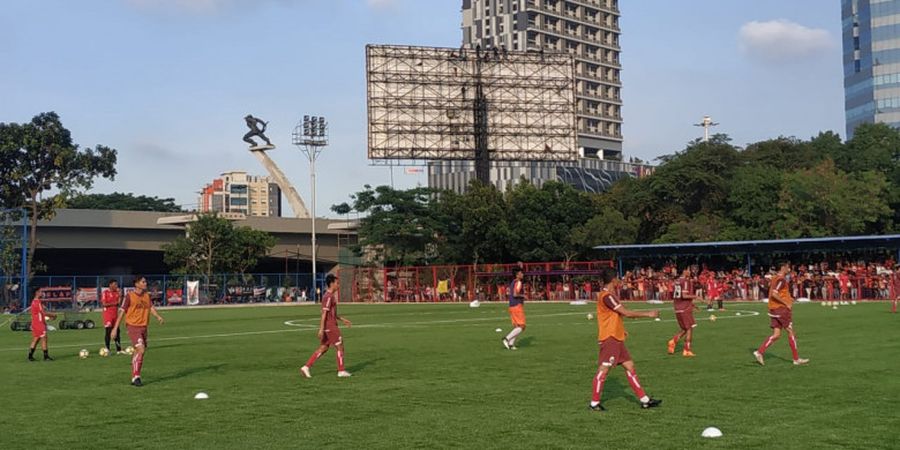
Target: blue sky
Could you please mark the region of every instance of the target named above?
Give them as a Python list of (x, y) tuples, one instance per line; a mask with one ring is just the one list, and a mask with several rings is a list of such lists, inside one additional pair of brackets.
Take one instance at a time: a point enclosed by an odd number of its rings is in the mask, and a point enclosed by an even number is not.
[[(290, 144), (290, 132), (304, 114), (325, 115), (330, 123), (330, 143), (317, 162), (318, 215), (330, 216), (329, 205), (345, 201), (365, 184), (390, 184), (389, 169), (371, 166), (366, 158), (366, 129), (364, 47), (367, 43), (455, 46), (460, 45), (460, 0), (23, 0), (5, 3), (0, 20), (0, 122), (26, 122), (39, 112), (56, 110), (81, 146), (108, 145), (120, 151), (116, 181), (97, 181), (95, 192), (123, 192), (173, 198), (191, 208), (201, 186), (227, 169), (266, 173), (240, 140), (246, 129), (241, 118), (249, 112), (270, 122), (268, 135), (279, 148), (270, 153), (309, 204), (309, 166), (304, 156)], [(625, 156), (650, 159), (682, 149), (688, 141), (703, 134), (701, 128), (691, 126), (707, 114), (721, 124), (713, 130), (729, 134), (740, 145), (782, 135), (807, 138), (824, 129), (844, 134), (839, 2), (816, 0), (697, 0), (685, 3), (666, 0), (620, 0), (621, 9)], [(394, 168), (394, 186), (402, 188), (428, 183), (423, 174), (407, 174)]]

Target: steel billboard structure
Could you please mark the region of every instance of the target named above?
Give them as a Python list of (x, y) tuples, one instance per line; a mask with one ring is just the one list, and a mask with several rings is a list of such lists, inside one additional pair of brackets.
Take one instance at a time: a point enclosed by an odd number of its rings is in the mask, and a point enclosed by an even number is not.
[(490, 161), (572, 161), (577, 158), (575, 100), (575, 69), (573, 57), (568, 53), (510, 52), (497, 49), (481, 50), (379, 45), (368, 45), (366, 49), (368, 129), (368, 158), (374, 160), (475, 160), (477, 177), (487, 182)]

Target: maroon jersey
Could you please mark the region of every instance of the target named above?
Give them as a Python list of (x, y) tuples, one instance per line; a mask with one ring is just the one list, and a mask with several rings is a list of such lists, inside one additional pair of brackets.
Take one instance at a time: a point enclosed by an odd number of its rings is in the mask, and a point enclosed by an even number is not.
[(325, 330), (334, 330), (337, 326), (337, 304), (338, 302), (336, 297), (332, 292), (326, 291), (322, 301), (322, 311), (326, 314), (325, 319)]
[(694, 289), (693, 282), (689, 279), (681, 278), (676, 282), (674, 300), (673, 304), (675, 312), (688, 312), (693, 310), (692, 300)]

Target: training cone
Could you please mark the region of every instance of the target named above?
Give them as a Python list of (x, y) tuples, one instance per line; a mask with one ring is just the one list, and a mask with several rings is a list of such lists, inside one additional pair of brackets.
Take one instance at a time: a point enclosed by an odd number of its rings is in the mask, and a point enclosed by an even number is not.
[(209, 398), (207, 394), (203, 392), (198, 392), (194, 397), (194, 399), (207, 399)]
[(717, 428), (715, 427), (709, 427), (705, 429), (704, 429), (701, 435), (702, 437), (709, 438), (717, 438), (722, 436), (723, 435), (721, 431)]

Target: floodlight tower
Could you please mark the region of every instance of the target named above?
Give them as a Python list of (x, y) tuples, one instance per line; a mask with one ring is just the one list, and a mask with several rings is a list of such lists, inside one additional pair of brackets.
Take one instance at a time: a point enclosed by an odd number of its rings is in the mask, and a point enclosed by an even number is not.
[(713, 122), (710, 116), (706, 115), (700, 123), (693, 125), (704, 128), (704, 142), (709, 142), (709, 130), (711, 127), (718, 126), (720, 123)]
[(312, 225), (311, 232), (312, 254), (312, 269), (313, 285), (311, 295), (314, 301), (318, 300), (317, 290), (316, 267), (317, 254), (316, 243), (316, 181), (315, 162), (319, 154), (327, 144), (327, 123), (324, 117), (304, 115), (302, 122), (297, 124), (292, 134), (292, 143), (300, 149), (308, 158), (310, 163), (311, 191), (311, 209)]

